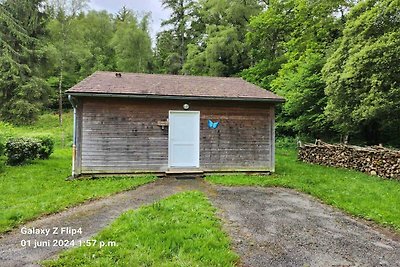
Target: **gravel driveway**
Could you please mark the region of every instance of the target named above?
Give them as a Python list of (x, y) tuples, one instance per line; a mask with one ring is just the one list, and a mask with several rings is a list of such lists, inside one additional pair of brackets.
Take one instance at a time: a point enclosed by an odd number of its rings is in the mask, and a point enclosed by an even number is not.
[(241, 266), (373, 266), (400, 266), (400, 250), (399, 235), (394, 234), (388, 235), (352, 218), (337, 210), (321, 203), (310, 196), (291, 190), (280, 188), (233, 187), (216, 187), (216, 193), (212, 198), (214, 204), (220, 211), (220, 215), (224, 220), (226, 230), (233, 240), (234, 247), (241, 257)]
[[(107, 198), (83, 204), (79, 206), (29, 223), (3, 236), (0, 240), (0, 266), (37, 266), (36, 262), (55, 256), (68, 247), (62, 246), (44, 246), (35, 248), (31, 246), (22, 246), (21, 241), (30, 239), (45, 242), (49, 240), (87, 240), (115, 219), (124, 211), (137, 208), (176, 193), (189, 190), (199, 190), (205, 192), (216, 207), (224, 223), (225, 229), (232, 239), (234, 248), (241, 257), (240, 265), (245, 266), (392, 266), (400, 266), (400, 239), (398, 234), (387, 235), (332, 208), (321, 203), (309, 196), (290, 190), (278, 188), (240, 187), (228, 187), (209, 185), (201, 179), (189, 180), (160, 179), (153, 183), (142, 186), (134, 190), (123, 192)], [(82, 228), (82, 233), (72, 236), (70, 232), (46, 235), (42, 234), (32, 235), (20, 233), (23, 227), (31, 229), (51, 229), (65, 227), (73, 229)]]

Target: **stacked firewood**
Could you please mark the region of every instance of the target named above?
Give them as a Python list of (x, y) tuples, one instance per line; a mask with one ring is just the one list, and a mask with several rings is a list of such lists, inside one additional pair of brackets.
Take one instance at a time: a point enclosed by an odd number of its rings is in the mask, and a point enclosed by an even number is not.
[(374, 175), (376, 175), (387, 178), (400, 179), (400, 151), (385, 148), (380, 146), (368, 147), (364, 147), (345, 145), (340, 144), (336, 145), (329, 144), (319, 141), (314, 144), (307, 144), (299, 146), (298, 159), (302, 161), (316, 164), (354, 169)]

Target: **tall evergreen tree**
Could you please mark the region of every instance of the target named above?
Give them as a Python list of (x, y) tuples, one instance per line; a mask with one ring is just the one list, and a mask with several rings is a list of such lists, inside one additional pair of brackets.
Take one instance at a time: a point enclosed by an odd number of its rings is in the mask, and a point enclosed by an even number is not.
[(245, 38), (249, 21), (251, 17), (258, 14), (264, 6), (264, 1), (252, 0), (247, 1), (235, 0), (230, 1), (226, 0), (201, 0), (196, 8), (199, 19), (196, 22), (196, 28), (202, 31), (196, 37), (195, 41), (188, 46), (188, 57), (185, 63), (183, 71), (184, 73), (200, 75), (225, 76), (231, 76), (236, 74), (250, 65), (248, 54), (249, 48), (245, 43)]
[[(161, 72), (166, 72), (175, 74), (181, 70), (187, 56), (187, 45), (192, 42), (194, 32), (192, 28), (193, 21), (196, 19), (195, 10), (196, 1), (192, 0), (162, 0), (163, 7), (171, 10), (171, 17), (160, 24), (171, 28), (160, 33), (159, 34), (157, 39), (158, 45), (156, 53), (156, 57), (161, 56), (158, 63)], [(169, 47), (164, 46), (165, 42), (168, 38)], [(170, 66), (171, 60), (173, 64), (172, 69)]]
[(156, 41), (156, 49), (154, 55), (154, 59), (157, 71), (157, 72), (162, 73), (175, 74), (179, 74), (182, 67), (182, 63), (180, 53), (174, 49), (178, 46), (177, 45), (176, 39), (172, 30), (166, 30), (157, 34)]
[(0, 84), (2, 95), (0, 96), (1, 110), (1, 117), (6, 120), (11, 121), (18, 124), (29, 123), (35, 120), (41, 109), (47, 100), (48, 93), (48, 88), (45, 82), (41, 77), (41, 72), (40, 67), (44, 62), (44, 52), (42, 39), (45, 33), (46, 16), (43, 12), (43, 1), (39, 0), (8, 0), (0, 3), (0, 37), (1, 41), (0, 62)]

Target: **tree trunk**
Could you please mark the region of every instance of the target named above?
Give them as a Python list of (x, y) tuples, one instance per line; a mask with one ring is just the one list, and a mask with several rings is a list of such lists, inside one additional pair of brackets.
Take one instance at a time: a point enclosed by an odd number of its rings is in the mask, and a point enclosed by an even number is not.
[(62, 131), (61, 138), (61, 147), (64, 147), (65, 138), (64, 134), (63, 123), (63, 98), (62, 93), (63, 77), (64, 61), (65, 45), (66, 39), (65, 26), (65, 22), (63, 21), (61, 25), (62, 27), (61, 32), (62, 30), (63, 42), (63, 51), (61, 51), (60, 73), (59, 80), (59, 85), (58, 89), (59, 101), (58, 116), (59, 114), (59, 125), (61, 128), (61, 133)]
[(63, 71), (61, 66), (59, 81), (58, 96), (59, 94), (59, 108), (58, 112), (59, 118), (59, 126), (61, 127), (63, 126), (62, 111), (63, 102), (62, 99), (62, 89), (63, 75)]

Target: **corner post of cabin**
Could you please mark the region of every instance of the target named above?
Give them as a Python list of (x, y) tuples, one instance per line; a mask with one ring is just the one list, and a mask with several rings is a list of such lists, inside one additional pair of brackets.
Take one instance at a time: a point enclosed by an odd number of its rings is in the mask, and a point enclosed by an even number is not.
[(76, 159), (76, 139), (77, 133), (76, 135), (77, 125), (77, 102), (76, 98), (75, 98), (70, 95), (68, 95), (68, 99), (70, 102), (73, 108), (73, 136), (72, 155), (72, 177), (76, 177), (76, 163), (75, 165)]
[(275, 112), (276, 104), (272, 104), (270, 108), (270, 113), (269, 113), (271, 117), (270, 116), (271, 126), (271, 151), (270, 149), (271, 157), (271, 172), (275, 172), (275, 133)]

